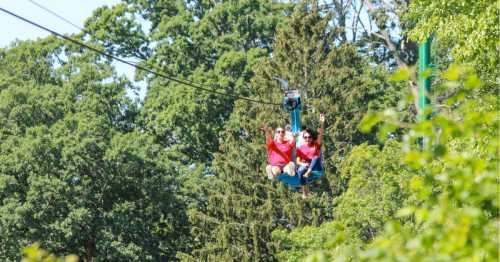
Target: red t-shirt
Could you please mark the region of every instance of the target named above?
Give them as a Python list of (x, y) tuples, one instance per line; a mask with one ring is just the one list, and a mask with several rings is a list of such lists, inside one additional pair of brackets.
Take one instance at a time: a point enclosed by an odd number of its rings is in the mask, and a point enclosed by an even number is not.
[(320, 145), (319, 145), (316, 143), (312, 143), (312, 145), (302, 144), (297, 151), (297, 157), (300, 157), (302, 161), (307, 162), (311, 162), (312, 158), (317, 157), (319, 157), (321, 153), (320, 149)]
[(269, 164), (274, 166), (281, 165), (285, 165), (291, 162), (293, 148), (295, 147), (294, 143), (290, 143), (290, 141), (284, 140), (283, 143), (277, 142), (279, 141), (272, 140), (271, 142), (267, 144), (268, 156), (268, 162)]

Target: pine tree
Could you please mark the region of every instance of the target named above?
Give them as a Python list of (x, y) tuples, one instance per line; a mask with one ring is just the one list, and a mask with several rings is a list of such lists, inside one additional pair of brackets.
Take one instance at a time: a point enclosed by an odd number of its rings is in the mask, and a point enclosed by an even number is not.
[[(324, 147), (327, 165), (326, 181), (322, 182), (315, 197), (306, 201), (300, 199), (299, 195), (276, 182), (269, 181), (263, 172), (266, 156), (264, 137), (259, 128), (262, 123), (284, 126), (290, 117), (279, 107), (251, 104), (244, 101), (238, 101), (221, 135), (220, 153), (215, 155), (210, 176), (193, 175), (189, 184), (194, 195), (203, 196), (202, 200), (194, 200), (189, 212), (193, 237), (198, 240), (191, 255), (185, 254), (179, 256), (186, 261), (202, 260), (251, 261), (275, 261), (278, 244), (270, 234), (277, 228), (286, 229), (318, 224), (333, 219), (332, 209), (334, 204), (333, 197), (339, 189), (331, 167), (333, 162), (332, 152), (340, 150), (336, 140), (339, 136), (346, 137), (343, 147), (348, 148), (354, 144), (370, 140), (372, 136), (364, 136), (355, 130), (363, 113), (370, 107), (377, 107), (394, 101), (392, 96), (385, 95), (386, 90), (374, 90), (385, 85), (380, 70), (369, 66), (365, 60), (358, 56), (353, 46), (336, 46), (335, 32), (328, 23), (333, 16), (322, 12), (310, 3), (301, 3), (278, 31), (271, 58), (264, 58), (254, 67), (255, 73), (251, 83), (253, 97), (280, 102), (282, 93), (273, 77), (278, 76), (290, 81), (291, 86), (307, 94), (304, 98), (306, 105), (303, 121), (309, 126), (315, 126), (319, 112), (327, 112), (331, 120)], [(339, 126), (350, 128), (340, 130)], [(341, 105), (350, 105), (346, 109)]]

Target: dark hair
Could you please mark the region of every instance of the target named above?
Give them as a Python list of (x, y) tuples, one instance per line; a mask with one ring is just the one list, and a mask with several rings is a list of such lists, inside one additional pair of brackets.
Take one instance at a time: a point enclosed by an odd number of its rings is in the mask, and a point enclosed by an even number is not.
[(318, 138), (318, 133), (317, 131), (310, 128), (306, 128), (304, 132), (309, 134), (312, 138), (313, 142), (314, 141)]

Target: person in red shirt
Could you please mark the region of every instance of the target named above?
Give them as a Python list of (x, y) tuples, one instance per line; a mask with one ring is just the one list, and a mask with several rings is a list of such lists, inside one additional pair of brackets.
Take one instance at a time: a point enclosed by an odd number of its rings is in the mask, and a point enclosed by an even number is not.
[(292, 154), (295, 147), (295, 138), (291, 135), (287, 137), (284, 129), (280, 127), (276, 128), (276, 139), (273, 139), (272, 133), (272, 129), (265, 124), (260, 128), (265, 132), (267, 149), (268, 155), (268, 164), (266, 167), (266, 172), (269, 179), (273, 179), (275, 176), (279, 175), (284, 172), (291, 176), (295, 176), (295, 165), (292, 159)]
[(309, 191), (307, 185), (307, 179), (310, 175), (312, 171), (322, 171), (321, 156), (321, 146), (323, 138), (325, 117), (324, 114), (320, 114), (320, 126), (319, 133), (309, 128), (305, 130), (302, 134), (304, 142), (297, 150), (297, 165), (299, 165), (297, 172), (299, 176), (303, 194), (302, 197), (306, 199), (309, 195)]

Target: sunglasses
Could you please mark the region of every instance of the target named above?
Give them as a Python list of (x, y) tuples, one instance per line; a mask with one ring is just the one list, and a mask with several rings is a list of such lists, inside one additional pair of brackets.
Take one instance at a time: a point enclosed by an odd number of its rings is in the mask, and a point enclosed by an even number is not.
[(312, 139), (312, 137), (310, 136), (303, 136), (304, 139)]
[(277, 133), (284, 133), (286, 131), (282, 130), (276, 130)]

